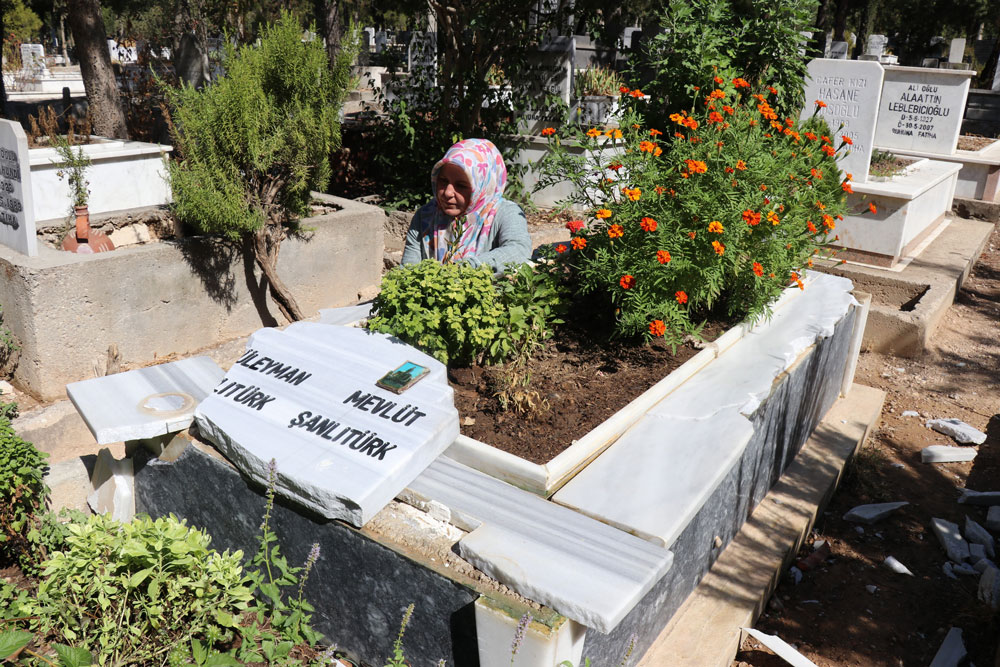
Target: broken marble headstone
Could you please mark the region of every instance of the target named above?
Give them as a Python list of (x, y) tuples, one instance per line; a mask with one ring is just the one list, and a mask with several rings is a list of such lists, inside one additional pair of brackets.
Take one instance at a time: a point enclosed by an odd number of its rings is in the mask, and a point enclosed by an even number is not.
[(948, 418), (946, 419), (933, 419), (928, 421), (926, 425), (936, 431), (952, 438), (960, 444), (982, 444), (986, 439), (986, 434), (959, 419)]

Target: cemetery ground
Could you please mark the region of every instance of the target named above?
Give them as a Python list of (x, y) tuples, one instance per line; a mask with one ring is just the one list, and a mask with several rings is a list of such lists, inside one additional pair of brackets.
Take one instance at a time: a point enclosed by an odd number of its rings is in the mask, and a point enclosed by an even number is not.
[[(932, 516), (963, 524), (966, 515), (983, 525), (987, 508), (958, 504), (959, 489), (992, 490), (1000, 488), (1000, 347), (997, 325), (1000, 320), (1000, 232), (996, 230), (932, 339), (928, 350), (920, 357), (906, 358), (869, 352), (860, 354), (855, 381), (888, 392), (878, 427), (851, 463), (838, 490), (821, 515), (799, 557), (812, 553), (815, 540), (826, 540), (832, 550), (822, 566), (805, 572), (798, 585), (786, 571), (756, 628), (783, 638), (820, 667), (851, 665), (886, 666), (929, 664), (951, 626), (961, 628), (971, 664), (993, 666), (1000, 632), (1000, 618), (977, 598), (978, 575), (949, 579), (941, 569), (947, 558), (930, 528)], [(921, 463), (921, 450), (930, 445), (955, 445), (950, 438), (923, 426), (927, 418), (959, 418), (988, 434), (974, 461), (962, 463)], [(841, 517), (860, 503), (907, 501), (911, 504), (872, 525), (853, 524)], [(746, 639), (732, 666), (770, 667), (787, 664), (751, 638)], [(882, 564), (891, 554), (914, 573), (913, 577), (896, 574)], [(914, 410), (919, 416), (903, 415)]]

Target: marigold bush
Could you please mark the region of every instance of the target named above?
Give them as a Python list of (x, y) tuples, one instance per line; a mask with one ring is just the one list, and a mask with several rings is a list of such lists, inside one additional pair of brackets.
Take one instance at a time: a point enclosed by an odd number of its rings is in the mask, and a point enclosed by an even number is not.
[[(674, 345), (701, 328), (697, 324), (709, 311), (755, 319), (767, 313), (769, 304), (789, 285), (803, 286), (799, 277), (835, 227), (845, 208), (845, 193), (850, 191), (850, 174), (842, 177), (834, 159), (846, 145), (833, 146), (826, 122), (815, 114), (804, 122), (778, 117), (769, 102), (772, 90), (751, 94), (748, 83), (740, 78), (724, 81), (717, 77), (713, 86), (703, 87), (693, 109), (671, 115), (671, 127), (647, 127), (640, 116), (630, 112), (622, 121), (622, 132), (563, 128), (549, 137), (550, 150), (539, 166), (544, 175), (538, 187), (569, 179), (576, 188), (570, 202), (584, 205), (592, 218), (584, 225), (577, 221), (568, 226), (573, 236), (569, 247), (556, 248), (555, 257), (571, 269), (581, 293), (597, 295), (615, 315), (616, 335), (659, 337)], [(575, 141), (584, 147), (583, 154), (571, 154), (564, 146)]]

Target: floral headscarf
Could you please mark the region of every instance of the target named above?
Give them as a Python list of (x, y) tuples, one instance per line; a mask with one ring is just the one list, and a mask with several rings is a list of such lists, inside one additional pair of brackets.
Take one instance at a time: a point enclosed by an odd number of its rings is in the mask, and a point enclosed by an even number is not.
[[(419, 210), (421, 226), (420, 239), (425, 257), (433, 257), (442, 262), (446, 262), (477, 254), (484, 249), (507, 182), (507, 170), (501, 154), (493, 143), (484, 139), (467, 139), (453, 145), (441, 160), (434, 165), (431, 174), (433, 201)], [(452, 219), (439, 210), (436, 197), (437, 179), (439, 173), (444, 164), (455, 164), (462, 168), (471, 183), (473, 191), (466, 211), (459, 217)]]

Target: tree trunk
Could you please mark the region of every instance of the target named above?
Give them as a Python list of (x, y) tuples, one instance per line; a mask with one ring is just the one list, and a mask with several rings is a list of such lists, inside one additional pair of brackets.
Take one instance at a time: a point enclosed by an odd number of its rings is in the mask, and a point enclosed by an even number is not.
[(277, 274), (277, 260), (281, 242), (284, 236), (284, 230), (280, 224), (266, 223), (257, 232), (252, 232), (253, 239), (254, 258), (269, 284), (272, 298), (284, 317), (290, 322), (302, 320), (305, 316), (290, 291)]
[(836, 7), (834, 21), (834, 32), (833, 41), (846, 41), (844, 33), (846, 28), (848, 9), (849, 11), (850, 0), (836, 0)]
[(98, 135), (121, 139), (129, 139), (125, 117), (120, 101), (119, 91), (112, 67), (105, 29), (99, 0), (68, 0), (68, 17), (74, 41), (93, 121), (93, 128)]
[(61, 12), (59, 16), (59, 33), (61, 53), (65, 66), (69, 66), (69, 58), (66, 41), (65, 20), (66, 17), (65, 12)]
[(319, 34), (324, 38), (326, 45), (326, 52), (331, 70), (335, 67), (336, 59), (341, 47), (342, 36), (340, 22), (340, 2), (336, 0), (314, 0), (313, 5)]
[(998, 66), (998, 60), (1000, 60), (1000, 37), (998, 37), (992, 49), (986, 65), (980, 75), (978, 83), (980, 88), (986, 90), (991, 90), (996, 74)]

